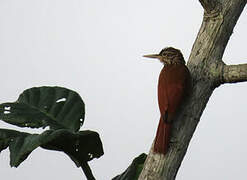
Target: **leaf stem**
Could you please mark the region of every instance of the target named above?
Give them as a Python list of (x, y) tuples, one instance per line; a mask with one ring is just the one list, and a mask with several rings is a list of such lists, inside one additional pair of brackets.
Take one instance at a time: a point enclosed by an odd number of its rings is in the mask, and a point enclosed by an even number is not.
[(90, 168), (90, 167), (87, 162), (83, 162), (82, 164), (81, 162), (81, 167), (87, 179), (88, 180), (96, 180), (92, 173), (91, 169)]

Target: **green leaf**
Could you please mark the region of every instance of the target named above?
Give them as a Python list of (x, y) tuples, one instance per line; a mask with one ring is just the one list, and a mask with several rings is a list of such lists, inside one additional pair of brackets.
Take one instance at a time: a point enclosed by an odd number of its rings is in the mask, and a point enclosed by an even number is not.
[(143, 168), (143, 166), (147, 156), (145, 153), (142, 153), (142, 154), (135, 158), (132, 162), (130, 166), (121, 174), (113, 178), (112, 180), (138, 180), (138, 178)]
[(0, 119), (8, 123), (22, 127), (26, 127), (37, 128), (49, 126), (51, 130), (52, 129), (67, 129), (71, 130), (75, 132), (79, 130), (82, 125), (84, 121), (84, 117), (85, 113), (84, 103), (79, 95), (75, 92), (71, 90), (65, 88), (59, 87), (45, 87), (36, 87), (29, 89), (25, 90), (19, 97), (17, 101), (13, 103), (6, 103), (0, 104)]
[(49, 130), (45, 131), (41, 134), (32, 134), (6, 129), (0, 129), (0, 152), (8, 147), (10, 151), (10, 166), (18, 167), (28, 156), (33, 150), (40, 146), (41, 147), (49, 150), (53, 150), (62, 151), (68, 155), (75, 163), (78, 167), (82, 165), (82, 163), (92, 160), (94, 158), (98, 158), (103, 155), (103, 149), (101, 141), (99, 137), (98, 133), (91, 131), (80, 131), (76, 133), (70, 131), (65, 129), (53, 130)]
[(50, 136), (52, 137), (47, 141), (41, 145), (41, 147), (49, 150), (53, 150), (62, 151), (68, 155), (75, 163), (78, 167), (82, 165), (80, 163), (89, 161), (95, 158), (98, 158), (104, 154), (103, 149), (102, 143), (100, 139), (99, 135), (97, 132), (86, 130), (88, 131), (80, 131), (76, 133), (72, 133), (69, 131), (61, 129), (62, 130), (53, 131)]
[(83, 125), (85, 112), (84, 103), (79, 95), (75, 91), (60, 87), (35, 87), (24, 91), (19, 97), (17, 101), (12, 103), (6, 103), (0, 104), (0, 119), (8, 123), (22, 127), (26, 127), (37, 128), (49, 126), (51, 130), (47, 130), (40, 134), (31, 134), (8, 129), (0, 129), (0, 152), (9, 147), (10, 153), (10, 166), (18, 167), (29, 155), (32, 151), (38, 147), (41, 147), (50, 150), (55, 150), (64, 152), (72, 159), (77, 166), (82, 168), (88, 178), (94, 178), (87, 162), (94, 158), (98, 158), (103, 155), (103, 147), (98, 133), (91, 131), (79, 131), (80, 127)]

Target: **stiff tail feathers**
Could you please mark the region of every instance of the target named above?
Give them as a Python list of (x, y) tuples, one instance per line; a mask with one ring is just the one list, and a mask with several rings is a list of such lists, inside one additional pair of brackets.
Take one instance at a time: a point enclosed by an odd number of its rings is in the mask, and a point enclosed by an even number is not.
[(165, 155), (168, 150), (170, 138), (171, 125), (170, 123), (166, 123), (162, 120), (164, 119), (160, 119), (160, 120), (157, 131), (154, 145), (154, 152), (158, 153), (163, 154)]

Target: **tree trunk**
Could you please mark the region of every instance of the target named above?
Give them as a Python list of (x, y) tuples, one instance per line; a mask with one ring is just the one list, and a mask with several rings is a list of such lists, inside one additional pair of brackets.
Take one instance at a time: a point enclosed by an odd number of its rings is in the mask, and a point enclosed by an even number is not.
[(247, 64), (237, 65), (227, 65), (221, 60), (226, 46), (235, 25), (246, 4), (247, 0), (199, 0), (204, 9), (204, 16), (202, 24), (192, 49), (187, 65), (191, 73), (193, 81), (193, 85), (192, 92), (190, 96), (178, 112), (173, 125), (170, 145), (169, 150), (165, 156), (161, 154), (157, 154), (153, 152), (153, 144), (145, 162), (144, 167), (139, 177), (139, 180), (171, 180), (175, 179), (177, 172), (186, 153), (187, 148), (206, 105), (214, 89), (224, 83), (233, 83), (247, 81)]

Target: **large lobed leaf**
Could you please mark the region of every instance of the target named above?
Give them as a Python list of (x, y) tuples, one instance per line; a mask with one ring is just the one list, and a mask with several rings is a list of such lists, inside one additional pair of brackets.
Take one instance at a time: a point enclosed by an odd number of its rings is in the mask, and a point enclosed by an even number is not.
[(13, 103), (4, 103), (0, 105), (0, 119), (8, 123), (22, 127), (26, 127), (37, 128), (49, 126), (52, 129), (67, 129), (71, 130), (75, 132), (79, 130), (83, 123), (84, 119), (85, 112), (84, 103), (79, 95), (75, 92), (65, 88), (59, 87), (48, 87), (36, 87), (29, 89), (25, 90), (19, 97), (17, 101)]
[(65, 153), (73, 160), (78, 167), (83, 165), (94, 158), (98, 158), (103, 155), (103, 145), (97, 132), (89, 131), (78, 131), (83, 123), (85, 114), (84, 103), (79, 95), (75, 92), (65, 88), (59, 87), (35, 87), (24, 91), (19, 97), (17, 101), (13, 103), (6, 103), (0, 104), (0, 119), (8, 123), (22, 127), (27, 127), (36, 128), (49, 126), (50, 130), (45, 131), (40, 134), (31, 134), (8, 129), (0, 129), (0, 152), (8, 147), (10, 151), (10, 165), (16, 167), (20, 165), (20, 163), (24, 161), (32, 151), (38, 147), (40, 147), (51, 150), (63, 151)]
[(98, 133), (91, 131), (82, 131), (75, 133), (65, 129), (53, 130), (49, 130), (45, 131), (41, 134), (32, 134), (6, 129), (0, 129), (0, 152), (5, 149), (9, 146), (10, 154), (10, 166), (18, 167), (20, 163), (24, 161), (33, 150), (40, 146), (41, 147), (50, 150), (64, 151), (75, 163), (79, 167), (84, 162), (90, 161), (94, 158), (98, 158), (103, 155), (103, 150), (101, 142)]

